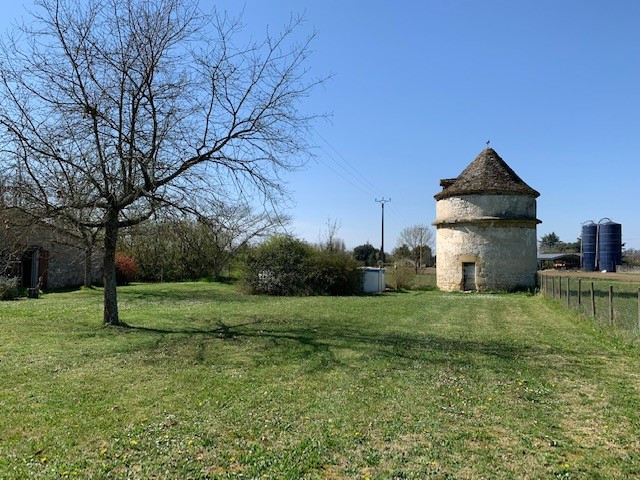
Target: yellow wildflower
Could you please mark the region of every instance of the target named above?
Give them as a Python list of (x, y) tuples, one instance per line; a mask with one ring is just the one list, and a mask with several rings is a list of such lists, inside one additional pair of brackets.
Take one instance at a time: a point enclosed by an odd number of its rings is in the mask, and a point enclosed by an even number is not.
[(133, 439), (131, 439), (130, 442), (131, 445), (136, 445), (138, 443), (137, 440)]
[(107, 453), (107, 449), (105, 448), (104, 447), (101, 451), (101, 454), (105, 454)]
[(47, 461), (47, 457), (41, 457), (40, 461), (42, 462), (40, 463), (45, 463)]

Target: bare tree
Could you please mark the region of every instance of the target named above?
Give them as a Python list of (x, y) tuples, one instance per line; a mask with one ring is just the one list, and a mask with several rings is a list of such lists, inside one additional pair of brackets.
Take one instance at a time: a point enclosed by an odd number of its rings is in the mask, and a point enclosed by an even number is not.
[(332, 252), (346, 252), (346, 246), (343, 239), (339, 238), (337, 235), (341, 227), (341, 222), (336, 219), (332, 220), (329, 216), (326, 223), (326, 230), (320, 232), (318, 236), (318, 241), (317, 248), (321, 250)]
[(423, 264), (423, 257), (427, 251), (427, 247), (431, 247), (433, 239), (433, 234), (431, 230), (427, 225), (421, 224), (416, 224), (402, 230), (397, 243), (398, 247), (405, 245), (408, 247), (411, 253), (412, 259), (415, 263), (416, 274), (419, 268), (421, 268)]
[(253, 243), (272, 235), (284, 228), (290, 221), (290, 217), (284, 214), (265, 211), (258, 213), (253, 212), (250, 206), (246, 204), (217, 204), (209, 211), (206, 216), (200, 215), (198, 220), (205, 226), (215, 248), (215, 257), (213, 262), (214, 276), (220, 276), (224, 267), (236, 256), (237, 252)]
[(321, 80), (308, 80), (309, 36), (299, 43), (295, 38), (301, 19), (294, 17), (278, 36), (267, 34), (262, 42), (243, 43), (239, 37), (240, 21), (223, 16), (202, 14), (196, 0), (37, 0), (38, 13), (0, 46), (0, 112), (2, 169), (23, 172), (17, 185), (29, 201), (44, 207), (50, 216), (65, 212), (82, 227), (102, 229), (104, 242), (104, 323), (119, 326), (115, 274), (115, 252), (120, 230), (146, 220), (161, 208), (187, 208), (202, 195), (220, 200), (242, 196), (274, 205), (284, 192), (279, 173), (301, 166), (308, 151), (305, 133), (314, 117), (300, 112), (299, 104)]

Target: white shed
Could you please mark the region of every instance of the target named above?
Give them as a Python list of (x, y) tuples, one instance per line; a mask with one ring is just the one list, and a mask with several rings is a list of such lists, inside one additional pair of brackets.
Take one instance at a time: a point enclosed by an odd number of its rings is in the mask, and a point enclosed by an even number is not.
[(384, 268), (370, 267), (363, 267), (363, 293), (370, 293), (384, 291), (386, 287), (386, 271)]

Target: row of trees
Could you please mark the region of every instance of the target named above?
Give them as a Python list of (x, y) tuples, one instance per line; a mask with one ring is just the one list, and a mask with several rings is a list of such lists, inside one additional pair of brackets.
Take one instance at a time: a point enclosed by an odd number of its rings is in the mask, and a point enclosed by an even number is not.
[(286, 216), (263, 213), (255, 214), (248, 205), (240, 206), (219, 205), (204, 218), (186, 217), (154, 219), (131, 228), (122, 236), (118, 245), (118, 250), (134, 258), (138, 267), (138, 280), (149, 281), (180, 281), (203, 278), (221, 278), (225, 270), (238, 255), (245, 253), (250, 246), (280, 231), (290, 220)]
[[(432, 231), (426, 224), (416, 224), (402, 230), (397, 241), (397, 245), (390, 255), (385, 251), (385, 258), (388, 263), (407, 259), (413, 262), (416, 270), (432, 265), (433, 261), (432, 249), (434, 241)], [(329, 218), (326, 223), (326, 228), (318, 235), (318, 241), (315, 245), (320, 251), (339, 252), (347, 252), (345, 242), (337, 236), (341, 226), (339, 221)], [(370, 243), (366, 243), (355, 247), (351, 253), (355, 260), (366, 266), (377, 266), (382, 260), (381, 252)]]
[(539, 241), (539, 249), (541, 253), (579, 253), (581, 250), (581, 239), (579, 236), (575, 242), (563, 242), (555, 232), (552, 232), (541, 237)]
[[(402, 230), (397, 241), (397, 245), (392, 252), (390, 257), (386, 252), (385, 257), (388, 262), (394, 262), (406, 259), (410, 260), (414, 265), (416, 272), (421, 268), (432, 266), (433, 262), (432, 248), (433, 246), (433, 234), (431, 229), (427, 226), (423, 224), (416, 224)], [(353, 248), (353, 256), (357, 261), (362, 262), (366, 265), (377, 265), (381, 260), (380, 251), (368, 243)]]
[(624, 264), (635, 266), (640, 266), (640, 249), (628, 248), (623, 250), (623, 257), (622, 259)]
[[(210, 218), (216, 217), (215, 222), (181, 218), (169, 218), (149, 221), (131, 228), (122, 236), (117, 249), (136, 261), (137, 271), (136, 280), (149, 281), (180, 281), (204, 278), (220, 278), (234, 259), (241, 256), (243, 266), (256, 252), (267, 251), (266, 247), (260, 245), (268, 238), (281, 238), (278, 242), (269, 239), (271, 248), (281, 248), (285, 245), (292, 246), (291, 263), (297, 247), (304, 243), (291, 237), (277, 237), (278, 232), (290, 221), (288, 217), (274, 217), (253, 214), (250, 209), (229, 208), (222, 206)], [(321, 253), (313, 257), (332, 263), (338, 256), (353, 259), (355, 265), (374, 266), (380, 261), (380, 251), (368, 243), (356, 247), (351, 251), (347, 251), (344, 241), (338, 237), (340, 223), (329, 219), (315, 244), (308, 244), (302, 249), (306, 252), (312, 250)], [(431, 259), (431, 232), (425, 225), (416, 225), (403, 230), (398, 241), (398, 246), (387, 259), (392, 261), (413, 260), (415, 269), (430, 265)], [(282, 238), (290, 238), (286, 243)], [(282, 250), (274, 249), (280, 254)]]

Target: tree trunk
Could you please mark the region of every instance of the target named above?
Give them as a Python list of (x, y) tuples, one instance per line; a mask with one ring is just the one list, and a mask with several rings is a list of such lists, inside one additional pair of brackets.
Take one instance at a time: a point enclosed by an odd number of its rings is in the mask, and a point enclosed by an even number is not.
[(93, 246), (88, 244), (85, 248), (84, 282), (84, 286), (88, 288), (92, 286), (93, 273), (92, 268), (92, 262)]
[(104, 289), (104, 324), (115, 326), (121, 325), (118, 314), (117, 299), (116, 280), (115, 257), (118, 233), (118, 228), (117, 213), (107, 213), (107, 220), (104, 233), (104, 269), (103, 273)]

